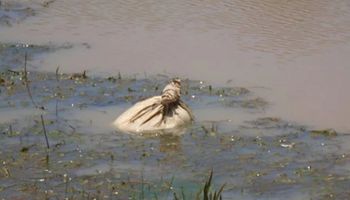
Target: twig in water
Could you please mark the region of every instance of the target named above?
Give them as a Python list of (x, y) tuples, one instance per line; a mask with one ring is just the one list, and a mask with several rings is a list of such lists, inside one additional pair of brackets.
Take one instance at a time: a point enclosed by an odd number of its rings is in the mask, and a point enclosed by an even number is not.
[(33, 99), (29, 85), (29, 81), (27, 75), (27, 51), (25, 54), (24, 72), (24, 81), (27, 91), (28, 94), (33, 105), (37, 108), (39, 108), (38, 106)]
[(58, 116), (58, 99), (56, 99), (55, 111), (56, 119)]
[(54, 0), (49, 0), (45, 2), (41, 5), (44, 7), (46, 7), (46, 8), (50, 6), (50, 4), (54, 3), (56, 1)]
[[(57, 86), (56, 87), (56, 92), (58, 95), (57, 91), (58, 92), (60, 88), (59, 87), (59, 83), (58, 85), (59, 81), (59, 73), (58, 75), (59, 70), (59, 66), (58, 66), (55, 73), (56, 75)], [(56, 104), (55, 109), (56, 119), (58, 116), (58, 103), (59, 99), (58, 101), (58, 96), (56, 96)]]
[(56, 69), (55, 73), (56, 77), (56, 81), (59, 82), (59, 72), (58, 74), (59, 70), (59, 65)]
[(45, 137), (47, 148), (50, 149), (49, 143), (46, 130), (44, 122), (43, 115), (39, 115), (41, 116), (41, 119), (43, 130)]
[(13, 135), (13, 131), (11, 123), (9, 126), (9, 131), (10, 135)]
[(49, 156), (49, 152), (47, 152), (45, 159), (46, 163), (45, 163), (47, 167), (48, 169), (49, 167), (48, 168), (49, 165), (50, 157)]

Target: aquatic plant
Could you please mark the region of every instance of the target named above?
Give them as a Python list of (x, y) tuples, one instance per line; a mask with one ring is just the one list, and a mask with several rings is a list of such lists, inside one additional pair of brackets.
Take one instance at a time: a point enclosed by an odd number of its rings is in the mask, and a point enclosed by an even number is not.
[[(222, 193), (225, 186), (225, 184), (222, 185), (219, 189), (220, 190), (213, 190), (212, 187), (213, 170), (211, 170), (209, 176), (205, 182), (204, 186), (198, 191), (195, 197), (191, 197), (190, 199), (203, 200), (222, 200)], [(179, 195), (175, 192), (173, 193), (174, 197), (174, 200), (180, 200), (180, 195)], [(183, 190), (181, 192), (181, 198), (182, 200), (186, 200), (186, 197)]]
[[(211, 170), (210, 173), (210, 175), (203, 188), (203, 200), (217, 200), (222, 199), (222, 195), (221, 194), (225, 186), (225, 184), (222, 185), (218, 191), (211, 191), (212, 180), (213, 176), (213, 170)], [(199, 195), (196, 198), (196, 200), (200, 200)]]

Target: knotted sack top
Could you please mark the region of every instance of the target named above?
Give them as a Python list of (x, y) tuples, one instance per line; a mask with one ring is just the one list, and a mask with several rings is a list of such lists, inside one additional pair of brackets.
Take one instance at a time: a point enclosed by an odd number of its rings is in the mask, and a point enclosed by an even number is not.
[(162, 92), (161, 96), (155, 96), (139, 102), (127, 110), (123, 113), (115, 120), (113, 124), (119, 129), (123, 131), (134, 132), (141, 132), (159, 130), (172, 129), (180, 127), (188, 124), (193, 121), (193, 116), (192, 112), (188, 106), (181, 100), (181, 83), (180, 79), (173, 79), (170, 83), (166, 85)]

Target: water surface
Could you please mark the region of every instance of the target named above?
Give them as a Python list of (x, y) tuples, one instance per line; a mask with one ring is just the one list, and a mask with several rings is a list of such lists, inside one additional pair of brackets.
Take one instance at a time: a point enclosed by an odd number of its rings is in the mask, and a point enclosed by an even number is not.
[[(160, 199), (172, 199), (172, 191), (181, 192), (181, 187), (185, 187), (187, 195), (195, 193), (212, 167), (214, 169), (216, 186), (227, 182), (224, 197), (235, 197), (239, 199), (278, 199), (282, 196), (288, 199), (322, 199), (333, 198), (344, 199), (349, 196), (349, 136), (350, 94), (347, 88), (350, 84), (350, 45), (350, 3), (345, 0), (327, 0), (277, 1), (273, 0), (223, 1), (214, 0), (166, 1), (57, 0), (47, 4), (40, 0), (18, 0), (19, 8), (31, 7), (36, 15), (23, 18), (21, 14), (10, 26), (0, 26), (0, 41), (4, 42), (66, 47), (61, 49), (22, 45), (9, 48), (1, 46), (1, 70), (5, 71), (1, 80), (0, 154), (2, 163), (0, 173), (0, 197), (43, 198), (89, 197), (118, 199), (123, 198), (139, 199), (144, 192), (153, 197), (154, 193), (159, 194)], [(124, 109), (141, 99), (157, 94), (171, 76), (179, 76), (185, 79), (183, 100), (192, 108), (196, 116), (196, 123), (181, 135), (143, 137), (121, 133), (110, 127), (110, 123)], [(28, 52), (28, 66), (31, 90), (36, 104), (45, 106), (45, 110), (35, 109), (24, 86), (21, 72), (24, 51)], [(47, 151), (39, 115), (43, 115), (52, 150)], [(88, 70), (88, 77), (76, 76), (69, 73)], [(339, 133), (334, 135), (332, 131), (311, 131), (324, 128), (333, 128)], [(209, 85), (213, 86), (213, 91), (209, 92)], [(117, 79), (120, 71), (122, 79)], [(1, 3), (15, 2), (5, 0)], [(58, 65), (59, 73), (55, 74)]]
[[(124, 74), (136, 74), (140, 76), (159, 73), (166, 73), (171, 75), (199, 79), (216, 84), (224, 84), (229, 80), (231, 85), (238, 85), (246, 87), (263, 87), (268, 89), (259, 91), (274, 105), (266, 114), (280, 116), (293, 121), (304, 122), (316, 127), (325, 128), (332, 127), (342, 131), (350, 131), (348, 116), (350, 115), (350, 95), (346, 88), (350, 83), (349, 78), (350, 70), (348, 66), (350, 49), (349, 43), (350, 33), (350, 3), (345, 0), (277, 1), (273, 0), (225, 1), (166, 1), (148, 0), (140, 2), (131, 0), (127, 1), (62, 0), (54, 2), (44, 9), (40, 9), (35, 16), (11, 27), (1, 28), (0, 40), (40, 44), (51, 42), (60, 44), (71, 43), (78, 45), (69, 51), (61, 51), (42, 60), (38, 66), (39, 70), (54, 71), (58, 65), (63, 71), (72, 72), (87, 70), (92, 73), (113, 74), (120, 72)], [(37, 0), (17, 2), (34, 3), (43, 3)]]

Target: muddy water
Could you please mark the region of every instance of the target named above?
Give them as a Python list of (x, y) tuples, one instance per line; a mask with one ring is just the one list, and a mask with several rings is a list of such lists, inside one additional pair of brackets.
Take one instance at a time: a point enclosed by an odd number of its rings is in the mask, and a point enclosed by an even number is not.
[[(76, 48), (66, 51), (60, 51), (39, 62), (39, 70), (54, 71), (58, 65), (65, 72), (88, 70), (92, 73), (108, 74), (112, 73), (135, 74), (142, 77), (150, 74), (163, 73), (207, 81), (208, 83), (238, 85), (253, 88), (262, 96), (274, 105), (266, 111), (267, 115), (279, 116), (288, 120), (300, 122), (321, 128), (331, 127), (344, 132), (350, 132), (350, 122), (348, 118), (350, 114), (350, 94), (346, 88), (350, 83), (349, 55), (350, 51), (350, 3), (345, 0), (277, 1), (271, 0), (259, 1), (255, 0), (243, 1), (160, 1), (154, 0), (140, 1), (123, 1), (63, 0), (53, 2), (45, 9), (41, 9), (36, 15), (10, 27), (1, 28), (0, 40), (39, 44), (51, 42), (59, 44), (66, 43), (76, 44)], [(18, 2), (33, 3), (42, 3), (41, 0), (20, 1)]]
[[(162, 76), (154, 76), (147, 79), (134, 79), (106, 77), (90, 77), (68, 74), (40, 73), (32, 71), (29, 73), (31, 93), (34, 97), (32, 102), (22, 81), (23, 74), (5, 70), (1, 72), (0, 112), (4, 119), (0, 118), (0, 198), (9, 199), (64, 199), (173, 199), (173, 193), (186, 195), (186, 199), (192, 199), (204, 182), (209, 169), (213, 168), (215, 172), (215, 189), (221, 184), (226, 183), (223, 199), (278, 199), (282, 196), (286, 199), (327, 199), (331, 197), (338, 199), (345, 199), (349, 196), (348, 189), (350, 182), (348, 171), (350, 160), (348, 139), (349, 135), (325, 130), (312, 131), (304, 126), (277, 118), (264, 117), (262, 110), (269, 109), (265, 102), (254, 93), (244, 88), (221, 87), (210, 87), (199, 81), (185, 80), (182, 97), (194, 111), (198, 118), (194, 124), (180, 133), (157, 135), (142, 135), (126, 134), (109, 127), (111, 121), (125, 108), (145, 97), (159, 93), (158, 87), (166, 84), (169, 78)], [(230, 113), (240, 112), (245, 115), (229, 121)], [(19, 47), (28, 50), (30, 59), (35, 57), (35, 48)], [(51, 149), (47, 149), (44, 135), (46, 130)], [(214, 110), (219, 117), (214, 119), (210, 118)], [(45, 110), (32, 108), (34, 103)], [(252, 118), (248, 121), (239, 121), (243, 119)]]
[[(174, 199), (173, 192), (192, 200), (203, 185), (210, 169), (214, 169), (213, 189), (226, 182), (223, 199), (291, 199), (347, 199), (349, 195), (349, 168), (350, 164), (348, 124), (349, 81), (348, 56), (350, 49), (348, 43), (349, 4), (345, 1), (232, 1), (228, 2), (210, 1), (178, 1), (174, 2), (156, 1), (67, 1), (18, 0), (20, 4), (9, 6), (17, 10), (9, 24), (0, 27), (0, 199)], [(157, 73), (188, 78), (183, 83), (183, 99), (194, 111), (196, 122), (182, 132), (166, 135), (135, 135), (122, 133), (109, 125), (124, 110), (141, 99), (158, 94), (170, 78)], [(28, 54), (28, 82), (23, 81), (23, 52)], [(23, 13), (27, 6), (33, 9), (34, 16)], [(332, 128), (338, 130), (315, 130), (309, 126)], [(87, 76), (67, 72), (81, 72), (88, 68)], [(13, 13), (0, 7), (0, 15)], [(50, 150), (44, 136), (46, 131)], [(33, 95), (30, 100), (28, 87)], [(59, 64), (58, 74), (54, 73)]]

